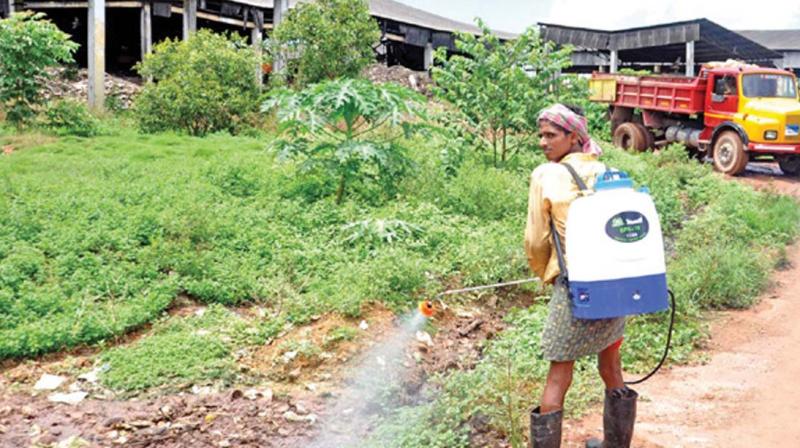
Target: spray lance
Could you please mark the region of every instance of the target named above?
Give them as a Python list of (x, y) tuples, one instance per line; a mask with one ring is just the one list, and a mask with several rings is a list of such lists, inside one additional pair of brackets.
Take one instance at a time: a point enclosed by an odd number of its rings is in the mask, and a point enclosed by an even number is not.
[[(566, 240), (570, 242), (565, 255), (552, 219), (550, 223), (561, 275), (555, 280), (567, 289), (574, 317), (580, 319), (604, 319), (658, 312), (671, 308), (666, 344), (660, 361), (648, 374), (637, 380), (624, 382), (629, 385), (642, 383), (654, 375), (663, 365), (669, 353), (676, 311), (674, 295), (666, 286), (666, 267), (660, 223), (653, 201), (646, 187), (634, 191), (632, 181), (625, 172), (608, 170), (598, 176), (594, 190), (589, 190), (571, 166), (563, 162), (583, 194), (570, 204), (566, 227)], [(445, 291), (435, 295), (434, 300), (449, 295), (534, 282), (536, 277), (514, 281)], [(418, 309), (422, 315), (429, 318), (434, 314), (435, 308), (431, 299), (419, 303)]]

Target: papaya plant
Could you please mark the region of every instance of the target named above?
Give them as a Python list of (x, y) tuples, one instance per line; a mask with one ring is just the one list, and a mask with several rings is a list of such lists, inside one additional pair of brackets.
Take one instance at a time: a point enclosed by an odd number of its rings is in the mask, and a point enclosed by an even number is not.
[(299, 92), (283, 89), (274, 91), (262, 107), (262, 111), (275, 113), (281, 135), (274, 144), (281, 159), (294, 159), (299, 161), (301, 171), (321, 170), (336, 179), (335, 201), (338, 205), (346, 195), (348, 187), (354, 180), (377, 183), (387, 194), (392, 195), (397, 181), (413, 166), (400, 137), (407, 136), (425, 126), (424, 97), (404, 87), (391, 83), (379, 85), (363, 79), (337, 79), (312, 85)]

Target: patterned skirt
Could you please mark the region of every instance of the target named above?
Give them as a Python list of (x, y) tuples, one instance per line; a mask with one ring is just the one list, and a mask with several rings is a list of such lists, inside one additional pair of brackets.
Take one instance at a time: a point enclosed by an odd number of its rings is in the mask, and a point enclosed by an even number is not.
[(626, 317), (592, 320), (577, 319), (573, 317), (570, 300), (566, 289), (562, 286), (556, 284), (549, 304), (549, 312), (542, 336), (542, 346), (544, 358), (550, 361), (570, 361), (588, 355), (597, 354), (623, 337)]

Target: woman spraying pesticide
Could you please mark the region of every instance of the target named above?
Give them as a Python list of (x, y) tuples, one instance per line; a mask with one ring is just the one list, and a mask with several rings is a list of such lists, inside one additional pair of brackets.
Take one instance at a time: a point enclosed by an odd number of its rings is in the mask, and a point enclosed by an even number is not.
[[(605, 385), (604, 440), (589, 440), (586, 447), (625, 448), (630, 447), (636, 413), (637, 393), (625, 385), (622, 374), (620, 352), (625, 326), (625, 315), (660, 311), (668, 307), (662, 240), (657, 215), (648, 194), (635, 191), (624, 173), (610, 171), (598, 158), (602, 151), (588, 134), (585, 117), (580, 112), (559, 104), (543, 110), (538, 117), (540, 145), (549, 163), (540, 165), (532, 172), (524, 246), (531, 269), (545, 283), (553, 284), (553, 291), (542, 339), (543, 355), (551, 364), (539, 406), (531, 412), (531, 441), (534, 448), (560, 447), (564, 400), (571, 383), (575, 360), (586, 355), (597, 355), (599, 373)], [(616, 210), (607, 210), (606, 204), (616, 204)], [(615, 269), (625, 270), (625, 275), (615, 275)], [(599, 193), (590, 198), (593, 187)]]

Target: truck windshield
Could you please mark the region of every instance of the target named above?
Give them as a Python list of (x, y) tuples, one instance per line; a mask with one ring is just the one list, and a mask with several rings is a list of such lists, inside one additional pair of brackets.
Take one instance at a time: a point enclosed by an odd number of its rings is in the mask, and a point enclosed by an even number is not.
[(742, 80), (743, 94), (747, 97), (766, 97), (793, 98), (797, 97), (795, 81), (793, 77), (785, 75), (771, 74), (761, 73), (763, 74), (756, 74), (744, 75)]

